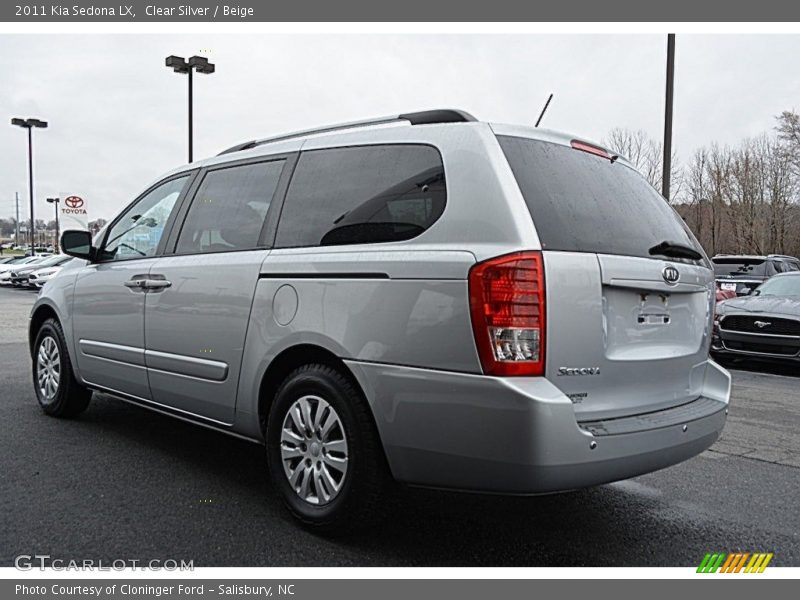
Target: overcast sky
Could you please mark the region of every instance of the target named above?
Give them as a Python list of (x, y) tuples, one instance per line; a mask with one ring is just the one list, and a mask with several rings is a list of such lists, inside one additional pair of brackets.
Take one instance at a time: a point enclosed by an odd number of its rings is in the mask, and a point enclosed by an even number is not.
[[(598, 35), (284, 35), (120, 35), (0, 35), (0, 115), (8, 124), (10, 117), (37, 117), (50, 121), (49, 130), (35, 130), (35, 178), (38, 218), (53, 218), (44, 197), (66, 193), (81, 195), (88, 200), (91, 219), (112, 216), (160, 174), (186, 161), (186, 79), (162, 66), (166, 55), (204, 54), (217, 65), (217, 74), (195, 77), (195, 158), (206, 157), (240, 141), (324, 124), (436, 107), (460, 107), (487, 121), (533, 123), (550, 91), (556, 95), (542, 125), (599, 140), (613, 127), (643, 129), (655, 138), (662, 135), (666, 36)], [(796, 72), (800, 35), (679, 35), (677, 41), (674, 145), (683, 161), (697, 148), (712, 141), (731, 143), (773, 128), (776, 113), (800, 106), (800, 79)], [(8, 125), (0, 128), (0, 217), (13, 216), (15, 191), (20, 192), (23, 219), (27, 217), (27, 175), (25, 131)]]

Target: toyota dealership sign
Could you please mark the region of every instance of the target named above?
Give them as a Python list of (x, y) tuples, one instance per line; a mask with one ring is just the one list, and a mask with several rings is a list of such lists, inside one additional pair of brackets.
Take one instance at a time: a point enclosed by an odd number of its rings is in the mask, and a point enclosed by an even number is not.
[(62, 200), (59, 207), (60, 213), (61, 226), (62, 230), (75, 229), (88, 229), (88, 216), (86, 200), (81, 196), (69, 194), (61, 194)]

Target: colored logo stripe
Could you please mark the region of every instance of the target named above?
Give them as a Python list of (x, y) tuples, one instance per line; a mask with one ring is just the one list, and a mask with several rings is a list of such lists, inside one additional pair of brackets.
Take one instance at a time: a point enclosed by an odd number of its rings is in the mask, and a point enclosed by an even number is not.
[(762, 573), (771, 560), (773, 555), (772, 553), (762, 553), (758, 554), (754, 554), (744, 572), (747, 573)]
[(698, 567), (696, 572), (701, 573), (738, 573), (743, 571), (745, 573), (763, 573), (766, 568), (773, 558), (773, 553), (745, 553), (709, 553), (705, 554), (703, 559)]
[(706, 554), (703, 560), (697, 570), (700, 573), (712, 573), (716, 572), (722, 564), (726, 557), (726, 553), (715, 553), (711, 554)]

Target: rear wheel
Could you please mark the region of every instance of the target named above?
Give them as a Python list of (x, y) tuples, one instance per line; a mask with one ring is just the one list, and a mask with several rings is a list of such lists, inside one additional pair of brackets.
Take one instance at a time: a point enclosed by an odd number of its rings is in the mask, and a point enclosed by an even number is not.
[(345, 533), (373, 523), (382, 513), (382, 498), (390, 481), (380, 440), (376, 431), (369, 406), (351, 380), (335, 368), (320, 363), (300, 367), (289, 375), (278, 390), (270, 412), (267, 428), (268, 461), (272, 480), (292, 514), (308, 527), (327, 533)]
[(75, 377), (67, 351), (61, 326), (56, 319), (51, 318), (45, 321), (38, 331), (34, 345), (32, 370), (34, 387), (38, 402), (44, 413), (50, 416), (67, 418), (76, 416), (86, 409), (91, 397), (91, 391), (80, 385)]

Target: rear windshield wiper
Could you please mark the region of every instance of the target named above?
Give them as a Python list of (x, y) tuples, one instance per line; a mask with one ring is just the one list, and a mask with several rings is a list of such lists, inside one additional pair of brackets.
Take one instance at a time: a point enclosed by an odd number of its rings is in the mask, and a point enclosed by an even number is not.
[(696, 260), (700, 260), (703, 258), (701, 253), (689, 246), (675, 242), (664, 241), (652, 247), (648, 251), (650, 255), (657, 255), (678, 258), (684, 258)]

